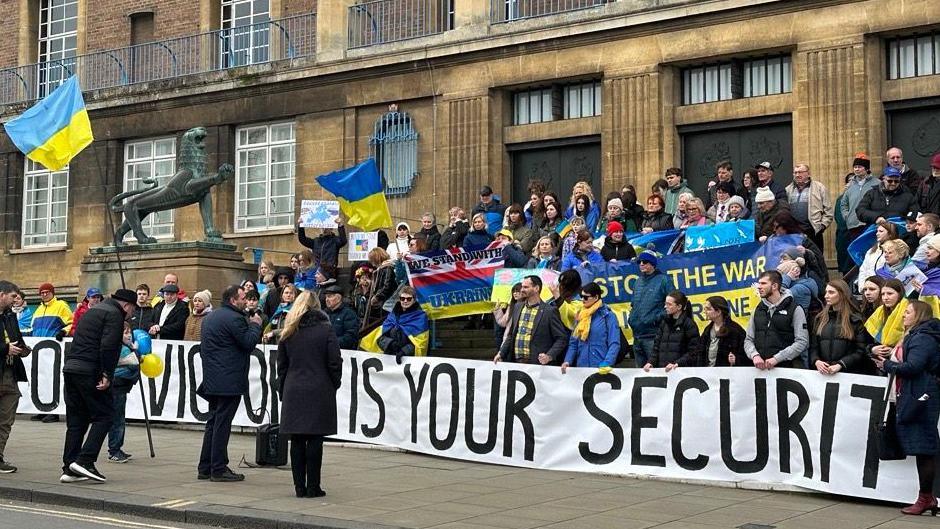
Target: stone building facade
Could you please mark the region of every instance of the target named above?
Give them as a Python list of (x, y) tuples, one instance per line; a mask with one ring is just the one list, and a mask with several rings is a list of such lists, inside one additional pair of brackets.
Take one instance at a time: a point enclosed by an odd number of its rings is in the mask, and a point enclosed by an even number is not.
[[(792, 163), (803, 160), (836, 197), (856, 151), (867, 151), (878, 173), (887, 145), (901, 145), (910, 164), (924, 173), (930, 153), (940, 150), (940, 3), (927, 0), (590, 0), (374, 0), (366, 1), (230, 0), (164, 1), (16, 0), (0, 4), (0, 96), (6, 121), (29, 105), (6, 81), (32, 68), (50, 46), (42, 10), (67, 9), (74, 13), (73, 50), (65, 54), (84, 85), (96, 142), (73, 161), (65, 177), (48, 178), (29, 165), (4, 135), (0, 140), (0, 230), (2, 275), (30, 288), (49, 280), (68, 289), (82, 289), (78, 266), (90, 248), (108, 244), (111, 236), (106, 203), (144, 171), (166, 170), (167, 149), (187, 128), (206, 126), (211, 167), (233, 162), (240, 175), (213, 192), (217, 219), (227, 241), (240, 247), (265, 247), (279, 264), (298, 246), (291, 224), (301, 200), (326, 197), (313, 178), (378, 153), (391, 171), (406, 173), (389, 199), (393, 217), (416, 225), (422, 212), (433, 211), (443, 220), (450, 205), (472, 208), (480, 185), (488, 184), (509, 200), (522, 201), (529, 177), (545, 179), (565, 199), (574, 179), (590, 179), (598, 197), (631, 182), (643, 197), (668, 166), (683, 166), (694, 189), (703, 190), (715, 162), (732, 158), (739, 179), (744, 166), (765, 158), (778, 165), (777, 178), (789, 183)], [(134, 50), (166, 49), (181, 39), (237, 46), (241, 57), (187, 59), (199, 69), (138, 83), (149, 64)], [(193, 205), (160, 226), (166, 241), (189, 241), (203, 236), (198, 211)], [(123, 81), (88, 90), (108, 71), (102, 56), (122, 63)], [(411, 133), (409, 142), (392, 150), (380, 137)], [(251, 36), (241, 46), (233, 35)], [(155, 276), (131, 279), (160, 283)], [(177, 53), (176, 68), (188, 63)]]

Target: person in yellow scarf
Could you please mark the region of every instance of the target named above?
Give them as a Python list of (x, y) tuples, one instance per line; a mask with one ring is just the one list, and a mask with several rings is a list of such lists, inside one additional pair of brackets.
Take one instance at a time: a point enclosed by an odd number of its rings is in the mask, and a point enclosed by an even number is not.
[(568, 367), (595, 367), (603, 374), (611, 371), (620, 349), (620, 329), (616, 316), (601, 300), (601, 288), (595, 283), (589, 283), (580, 288), (583, 307), (577, 314), (564, 361), (561, 366), (562, 373), (566, 373)]
[(902, 282), (896, 279), (887, 279), (881, 290), (882, 303), (868, 319), (865, 324), (865, 328), (878, 345), (872, 346), (872, 352), (879, 355), (888, 355), (890, 351), (904, 336), (903, 315), (908, 303), (904, 296), (905, 288)]

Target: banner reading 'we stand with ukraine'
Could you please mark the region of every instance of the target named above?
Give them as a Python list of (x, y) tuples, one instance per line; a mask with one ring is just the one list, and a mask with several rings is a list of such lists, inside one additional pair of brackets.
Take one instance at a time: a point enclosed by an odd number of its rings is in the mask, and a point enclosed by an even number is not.
[(409, 281), (416, 290), (419, 303), (430, 319), (439, 319), (491, 312), (493, 305), (491, 298), (495, 272), (504, 266), (504, 261), (501, 243), (494, 242), (485, 247), (448, 249), (410, 255), (405, 258)]

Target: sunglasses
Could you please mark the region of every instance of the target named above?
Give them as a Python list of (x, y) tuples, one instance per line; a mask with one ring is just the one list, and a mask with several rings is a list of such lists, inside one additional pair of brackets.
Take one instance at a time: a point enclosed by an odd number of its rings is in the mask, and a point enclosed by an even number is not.
[(409, 296), (400, 296), (400, 301), (413, 301), (414, 299), (413, 297)]

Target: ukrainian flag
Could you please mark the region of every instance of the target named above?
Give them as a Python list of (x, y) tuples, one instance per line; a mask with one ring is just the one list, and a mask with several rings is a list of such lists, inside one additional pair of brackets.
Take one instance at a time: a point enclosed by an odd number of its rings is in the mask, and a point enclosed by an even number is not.
[(54, 171), (62, 169), (80, 152), (93, 141), (92, 130), (77, 78), (72, 76), (48, 96), (19, 116), (4, 125), (6, 133), (21, 152), (31, 159)]
[(381, 178), (377, 170), (374, 159), (370, 158), (355, 166), (317, 177), (316, 179), (322, 187), (337, 197), (341, 209), (348, 219), (348, 223), (365, 231), (370, 231), (385, 227), (392, 227), (392, 221), (383, 188)]
[(383, 353), (378, 344), (378, 340), (382, 334), (389, 331), (394, 327), (400, 327), (414, 347), (416, 356), (427, 356), (429, 345), (429, 322), (426, 314), (420, 309), (399, 314), (391, 312), (381, 326), (377, 326), (372, 332), (362, 338), (359, 345), (361, 350), (374, 353)]
[(866, 329), (876, 342), (883, 345), (894, 346), (898, 344), (902, 339), (904, 335), (903, 314), (908, 304), (907, 298), (901, 300), (889, 315), (885, 315), (885, 306), (879, 306), (865, 324)]

